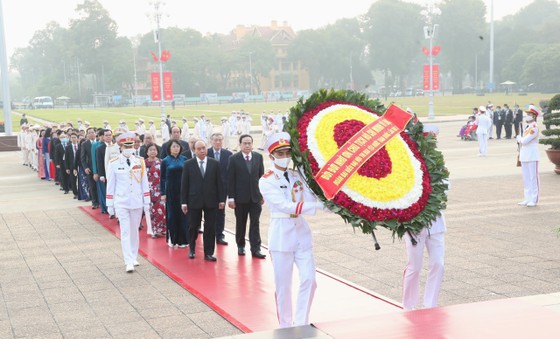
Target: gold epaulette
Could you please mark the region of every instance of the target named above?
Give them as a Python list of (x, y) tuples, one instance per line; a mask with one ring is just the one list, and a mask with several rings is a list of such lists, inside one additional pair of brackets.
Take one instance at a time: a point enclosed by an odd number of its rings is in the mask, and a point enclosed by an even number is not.
[(118, 159), (118, 155), (117, 157), (114, 157), (109, 160), (109, 163), (113, 162)]

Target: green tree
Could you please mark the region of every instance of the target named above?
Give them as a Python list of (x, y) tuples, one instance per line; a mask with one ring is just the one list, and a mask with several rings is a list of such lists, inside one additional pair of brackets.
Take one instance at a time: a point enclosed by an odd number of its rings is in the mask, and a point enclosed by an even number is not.
[(385, 74), (385, 87), (393, 85), (389, 79), (393, 78), (402, 89), (405, 76), (409, 73), (411, 61), (421, 55), (423, 19), (421, 15), (421, 6), (398, 0), (379, 0), (372, 5), (364, 17), (364, 35), (368, 42), (369, 61), (372, 68), (380, 70)]
[(293, 61), (300, 60), (303, 66), (308, 70), (310, 79), (311, 89), (323, 87), (321, 82), (322, 76), (322, 70), (328, 68), (328, 62), (327, 43), (323, 34), (318, 30), (301, 30), (288, 47), (288, 58)]
[[(560, 15), (560, 5), (557, 1), (551, 0), (534, 0), (531, 4), (521, 9), (516, 13), (506, 17), (496, 23), (495, 28), (495, 41), (500, 42), (496, 44), (495, 53), (495, 61), (497, 76), (502, 79), (519, 82), (522, 71), (521, 67), (525, 60), (519, 60), (522, 55), (527, 56), (528, 52), (521, 49), (528, 47), (527, 44), (543, 44), (560, 43), (560, 21), (557, 19)], [(518, 66), (516, 72), (513, 67)]]
[(451, 71), (454, 91), (460, 91), (462, 88), (463, 78), (472, 64), (476, 54), (480, 49), (480, 36), (486, 36), (487, 25), (484, 20), (486, 9), (483, 0), (444, 0), (440, 6), (441, 14), (439, 18), (440, 28), (439, 38), (442, 48), (441, 56), (443, 60), (442, 65), (442, 71)]
[(526, 84), (533, 83), (542, 91), (552, 92), (560, 89), (560, 77), (557, 76), (560, 74), (560, 44), (554, 44), (541, 49), (534, 49), (528, 57), (523, 67), (523, 71), (521, 75), (521, 81)]
[(239, 47), (234, 54), (234, 59), (236, 62), (236, 68), (240, 74), (248, 74), (249, 76), (244, 87), (250, 89), (251, 77), (257, 93), (261, 93), (259, 77), (268, 77), (270, 72), (274, 68), (275, 62), (275, 52), (270, 42), (257, 36), (247, 36), (241, 40)]
[(86, 0), (75, 8), (78, 18), (70, 21), (70, 40), (72, 64), (79, 63), (81, 68), (80, 72), (85, 75), (91, 74), (94, 80), (93, 91), (103, 93), (121, 92), (123, 83), (130, 83), (132, 79), (132, 53), (131, 44), (128, 38), (118, 38), (117, 25), (108, 12), (97, 0)]

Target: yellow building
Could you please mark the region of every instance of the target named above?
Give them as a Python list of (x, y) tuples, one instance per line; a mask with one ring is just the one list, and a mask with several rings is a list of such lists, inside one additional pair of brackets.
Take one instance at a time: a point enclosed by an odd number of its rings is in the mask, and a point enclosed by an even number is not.
[[(297, 35), (285, 20), (282, 25), (278, 25), (276, 21), (272, 21), (270, 26), (248, 26), (238, 25), (229, 35), (224, 37), (228, 42), (229, 46), (238, 46), (240, 41), (247, 36), (255, 36), (270, 41), (275, 53), (276, 58), (275, 65), (267, 77), (259, 77), (260, 87), (262, 93), (252, 93), (253, 94), (260, 94), (275, 93), (279, 94), (291, 92), (295, 95), (298, 90), (309, 90), (309, 76), (308, 71), (303, 68), (300, 61), (293, 62), (288, 60), (287, 55), (287, 50), (290, 43)], [(237, 77), (232, 75), (232, 80)], [(255, 92), (256, 88), (252, 89)]]

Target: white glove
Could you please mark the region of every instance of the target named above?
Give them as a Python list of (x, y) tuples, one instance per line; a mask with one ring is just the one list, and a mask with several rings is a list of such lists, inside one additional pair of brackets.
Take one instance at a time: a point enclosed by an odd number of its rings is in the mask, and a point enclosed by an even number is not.
[(520, 143), (521, 143), (521, 140), (522, 138), (519, 134), (516, 138), (517, 142)]
[(115, 212), (114, 207), (110, 206), (112, 207), (107, 207), (107, 208), (109, 215), (115, 215)]
[(150, 204), (144, 204), (143, 209), (145, 214), (149, 214), (150, 212)]
[(317, 200), (315, 204), (316, 204), (316, 209), (319, 210), (324, 210), (325, 208), (324, 203), (318, 200)]

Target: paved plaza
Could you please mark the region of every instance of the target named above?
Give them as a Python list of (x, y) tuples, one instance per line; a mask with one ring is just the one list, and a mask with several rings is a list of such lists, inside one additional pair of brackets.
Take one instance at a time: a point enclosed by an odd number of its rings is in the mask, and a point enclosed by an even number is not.
[[(134, 274), (125, 274), (119, 240), (78, 208), (84, 204), (64, 195), (51, 183), (38, 180), (36, 173), (21, 165), (19, 152), (0, 153), (0, 289), (0, 338), (38, 337), (43, 338), (191, 338), (232, 337), (243, 333), (143, 258), (139, 259), (141, 265)], [(445, 267), (446, 271), (440, 297), (441, 306), (497, 299), (531, 296), (530, 300), (560, 311), (560, 175), (556, 175), (541, 146), (540, 178), (541, 198), (536, 208), (519, 207), (517, 203), (523, 196), (521, 169), (515, 166), (517, 146), (514, 140), (490, 140), (488, 157), (478, 157), (478, 143), (457, 139), (459, 128), (466, 120), (466, 116), (434, 119), (440, 129), (439, 144), (451, 173), (451, 190), (445, 215), (447, 223)], [(315, 254), (319, 268), (398, 302), (401, 298), (402, 276), (406, 259), (404, 242), (393, 238), (388, 231), (378, 229), (377, 236), (382, 249), (375, 252), (371, 236), (355, 231), (334, 214), (322, 214), (308, 219), (314, 233)], [(267, 239), (268, 211), (264, 207), (260, 226), (264, 245)], [(226, 228), (235, 230), (233, 210), (227, 209)], [(235, 245), (230, 243), (229, 250), (236, 251)], [(254, 145), (261, 145), (257, 137)]]

